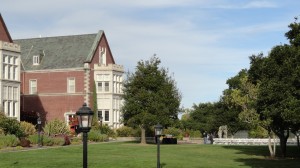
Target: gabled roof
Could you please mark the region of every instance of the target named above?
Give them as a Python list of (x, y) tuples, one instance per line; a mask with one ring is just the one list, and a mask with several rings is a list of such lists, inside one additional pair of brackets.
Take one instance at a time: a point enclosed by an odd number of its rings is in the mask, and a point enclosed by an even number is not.
[[(21, 58), (24, 70), (39, 70), (58, 69), (75, 68), (79, 68), (83, 67), (85, 62), (89, 62), (97, 49), (97, 45), (104, 33), (103, 31), (99, 31), (98, 34), (70, 35), (72, 36), (45, 37), (41, 38), (23, 39), (15, 40), (13, 41), (21, 46)], [(41, 56), (42, 58), (39, 65), (33, 65), (33, 56)]]
[(13, 42), (7, 28), (0, 12), (0, 41), (3, 41), (11, 43)]

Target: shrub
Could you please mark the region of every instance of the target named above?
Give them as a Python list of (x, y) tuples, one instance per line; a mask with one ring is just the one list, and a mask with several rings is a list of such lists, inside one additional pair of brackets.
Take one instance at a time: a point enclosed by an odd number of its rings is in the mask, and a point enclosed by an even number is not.
[(134, 136), (134, 129), (130, 127), (124, 126), (122, 127), (121, 127), (116, 130), (117, 136), (122, 137), (127, 137)]
[(82, 138), (80, 137), (74, 137), (72, 138), (71, 139), (71, 144), (80, 144), (82, 142)]
[(0, 129), (0, 135), (4, 135), (5, 133), (3, 129), (1, 127)]
[(43, 135), (41, 139), (43, 147), (44, 146), (53, 146), (54, 144), (54, 138), (51, 137), (46, 135)]
[(0, 135), (0, 148), (7, 147), (13, 147), (17, 146), (20, 142), (18, 138), (14, 135), (13, 135), (7, 134), (9, 135)]
[(23, 121), (21, 122), (20, 123), (20, 128), (24, 133), (27, 138), (29, 135), (32, 135), (36, 133), (36, 131), (35, 127), (32, 123), (28, 123), (28, 122)]
[(65, 145), (65, 138), (63, 137), (52, 137), (53, 145), (56, 145), (61, 146)]
[(201, 132), (197, 130), (190, 130), (190, 137), (199, 138), (203, 137), (202, 136)]
[(181, 135), (181, 130), (177, 128), (173, 127), (169, 127), (168, 129), (165, 129), (163, 133), (165, 134), (169, 134), (175, 136), (173, 137), (177, 137)]
[(262, 127), (258, 126), (259, 127), (253, 128), (250, 130), (249, 130), (248, 134), (249, 138), (266, 138), (268, 137), (268, 133), (267, 130)]
[(38, 134), (32, 134), (34, 135), (29, 135), (27, 139), (29, 140), (31, 144), (38, 144)]
[(108, 140), (108, 136), (105, 134), (101, 134), (99, 130), (94, 130), (92, 129), (88, 134), (88, 140), (96, 142), (101, 142), (106, 141)]
[(16, 119), (5, 117), (6, 116), (1, 116), (0, 119), (0, 127), (4, 132), (5, 135), (9, 134), (13, 135), (17, 135), (15, 136), (19, 138), (23, 136), (24, 136), (24, 133), (21, 129), (20, 124)]
[(56, 119), (47, 123), (46, 124), (44, 128), (44, 130), (45, 134), (49, 136), (53, 135), (64, 134), (68, 134), (70, 133), (70, 129), (69, 128), (64, 121), (63, 121)]
[(100, 132), (103, 134), (105, 134), (110, 137), (116, 137), (116, 134), (108, 125), (104, 125), (100, 127)]

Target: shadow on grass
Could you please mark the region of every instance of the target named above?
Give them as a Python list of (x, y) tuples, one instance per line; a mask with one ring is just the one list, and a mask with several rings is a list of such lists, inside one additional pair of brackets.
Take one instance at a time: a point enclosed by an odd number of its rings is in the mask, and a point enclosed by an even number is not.
[(269, 151), (268, 146), (224, 146), (225, 149), (232, 149), (237, 151), (237, 154), (244, 154), (252, 156), (254, 157), (249, 158), (241, 158), (235, 159), (235, 161), (243, 163), (245, 165), (249, 166), (253, 168), (271, 168), (269, 167), (278, 168), (284, 168), (288, 167), (290, 168), (299, 167), (300, 159), (300, 150), (296, 147), (298, 146), (287, 146), (287, 157), (285, 158), (280, 157), (281, 155), (281, 151), (279, 146), (276, 147), (276, 157), (274, 158), (270, 158), (270, 154)]

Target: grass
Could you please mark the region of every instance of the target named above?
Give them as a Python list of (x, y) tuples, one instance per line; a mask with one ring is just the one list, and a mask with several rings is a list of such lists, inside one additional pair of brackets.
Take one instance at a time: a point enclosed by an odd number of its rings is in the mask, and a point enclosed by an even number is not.
[[(295, 147), (289, 147), (287, 151), (297, 158), (289, 157), (285, 159), (268, 159), (268, 148), (265, 146), (225, 146), (209, 145), (187, 144), (185, 145), (161, 145), (161, 162), (162, 168), (227, 168), (243, 167), (264, 168), (279, 168), (287, 167), (291, 168), (299, 166), (300, 160), (299, 155), (300, 151)], [(137, 143), (130, 143), (106, 143), (88, 144), (88, 168), (99, 168), (103, 167), (108, 168), (156, 168), (156, 151), (157, 149), (155, 144), (142, 145)], [(44, 168), (48, 167), (55, 168), (59, 167), (70, 168), (82, 168), (82, 145), (78, 145), (74, 146), (70, 146), (53, 148), (44, 148), (35, 150), (21, 151), (0, 152), (0, 168), (12, 168), (16, 167), (25, 168)]]

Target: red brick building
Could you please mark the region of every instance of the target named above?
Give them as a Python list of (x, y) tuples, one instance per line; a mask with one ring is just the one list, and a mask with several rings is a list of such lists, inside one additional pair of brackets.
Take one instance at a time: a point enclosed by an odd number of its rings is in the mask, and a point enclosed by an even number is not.
[(121, 92), (124, 71), (122, 66), (116, 64), (105, 35), (104, 31), (100, 31), (96, 34), (92, 34), (65, 36), (36, 38), (14, 40), (14, 43), (21, 45), (21, 59), (22, 63), (21, 72), (21, 113), (32, 114), (37, 113), (41, 115), (44, 122), (57, 118), (68, 122), (70, 117), (74, 116), (75, 112), (81, 107), (84, 102), (93, 109), (93, 96), (94, 87), (97, 94), (98, 116), (104, 119), (103, 123), (107, 124), (113, 128), (117, 128), (121, 126), (120, 119), (121, 116), (120, 111), (122, 90)]

